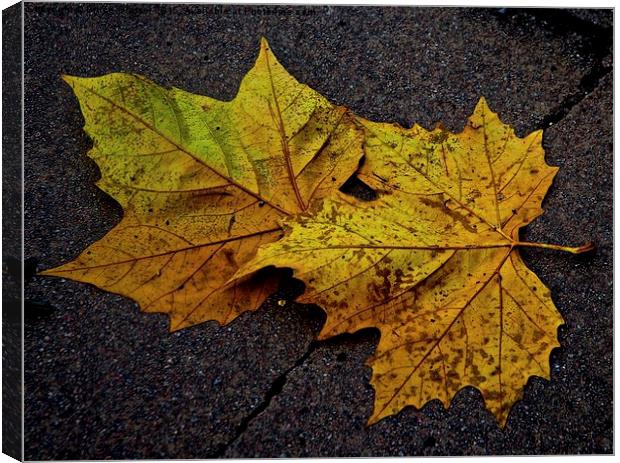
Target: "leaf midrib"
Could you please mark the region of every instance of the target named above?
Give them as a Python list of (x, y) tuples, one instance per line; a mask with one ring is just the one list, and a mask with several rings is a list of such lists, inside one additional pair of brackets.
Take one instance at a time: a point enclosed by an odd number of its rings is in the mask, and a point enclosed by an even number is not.
[(287, 173), (298, 204), (302, 212), (307, 210), (307, 206), (300, 192), (293, 169), (290, 151), (283, 119), (282, 114), (276, 92), (268, 53), (265, 53), (265, 61), (268, 72), (271, 90), (277, 113), (278, 121), (275, 121), (277, 126), (281, 141), (281, 145), (287, 168)]
[(83, 267), (77, 267), (69, 269), (53, 269), (53, 273), (65, 273), (98, 268), (102, 268), (116, 265), (120, 265), (137, 261), (160, 257), (173, 253), (182, 252), (205, 247), (232, 242), (272, 232), (280, 231), (281, 227), (275, 227), (270, 229), (262, 230), (257, 232), (246, 234), (206, 243), (201, 243), (181, 248), (173, 249), (163, 252), (146, 256), (142, 256), (129, 259), (122, 261), (118, 261)]

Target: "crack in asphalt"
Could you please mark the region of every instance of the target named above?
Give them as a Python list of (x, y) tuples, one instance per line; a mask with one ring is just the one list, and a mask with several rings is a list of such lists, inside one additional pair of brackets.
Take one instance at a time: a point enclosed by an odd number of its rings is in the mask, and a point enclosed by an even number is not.
[(591, 71), (582, 77), (579, 88), (579, 91), (565, 98), (559, 106), (552, 112), (543, 118), (539, 129), (546, 129), (558, 123), (566, 117), (574, 107), (578, 105), (591, 93), (598, 87), (603, 78), (612, 72), (613, 67), (603, 65), (604, 57), (596, 63)]
[(560, 9), (536, 9), (531, 11), (517, 8), (509, 10), (506, 16), (523, 19), (520, 15), (525, 12), (539, 22), (540, 27), (546, 29), (551, 33), (560, 36), (576, 33), (582, 37), (583, 41), (578, 51), (583, 55), (589, 55), (593, 62), (589, 71), (581, 77), (577, 91), (564, 98), (562, 102), (552, 111), (544, 117), (537, 129), (546, 129), (562, 120), (573, 108), (579, 104), (593, 91), (597, 88), (604, 77), (613, 71), (613, 65), (606, 65), (605, 60), (613, 55), (612, 47), (613, 41), (613, 30), (608, 27), (604, 27)]
[(223, 444), (220, 444), (216, 450), (212, 455), (207, 456), (207, 458), (222, 458), (226, 452), (245, 432), (253, 420), (257, 418), (260, 414), (268, 408), (274, 398), (281, 393), (288, 380), (289, 374), (302, 365), (323, 342), (321, 341), (312, 341), (309, 345), (307, 350), (301, 357), (296, 360), (292, 366), (287, 369), (276, 378), (267, 392), (263, 400), (251, 413), (244, 417), (236, 428), (233, 437)]

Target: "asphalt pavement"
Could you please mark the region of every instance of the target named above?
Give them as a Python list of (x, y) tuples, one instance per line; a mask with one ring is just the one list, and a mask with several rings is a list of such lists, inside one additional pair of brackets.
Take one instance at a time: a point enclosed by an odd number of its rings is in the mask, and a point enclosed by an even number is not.
[(290, 457), (613, 453), (613, 106), (612, 10), (577, 10), (369, 7), (312, 7), (27, 3), (25, 22), (25, 255), (31, 268), (46, 269), (64, 263), (112, 228), (122, 217), (121, 207), (94, 186), (100, 171), (86, 155), (90, 145), (76, 99), (59, 74), (95, 76), (117, 71), (139, 73), (161, 84), (221, 99), (234, 98), (240, 80), (256, 59), (260, 35), (267, 37), (275, 54), (290, 73), (331, 100), (368, 119), (431, 127), (440, 120), (449, 130), (460, 131), (480, 96), (521, 136), (542, 127), (548, 163), (561, 168), (544, 204), (545, 214), (524, 230), (523, 239), (575, 245), (593, 240), (597, 252), (579, 256), (533, 249), (522, 252), (526, 262), (549, 288), (566, 323), (558, 332), (562, 346), (551, 354), (551, 381), (531, 377), (504, 430), (485, 408), (479, 391), (469, 387), (459, 392), (447, 410), (436, 400), (417, 410), (410, 407), (368, 428), (365, 424), (374, 404), (369, 369), (363, 364), (376, 348), (379, 332), (371, 329), (317, 343), (314, 339), (324, 319), (320, 308), (289, 302), (282, 308), (275, 301), (292, 301), (303, 287), (290, 279), (254, 313), (246, 313), (224, 328), (210, 322), (170, 334), (165, 316), (140, 313), (134, 302), (84, 284), (29, 274), (26, 283), (25, 360), (25, 454), (27, 459)]

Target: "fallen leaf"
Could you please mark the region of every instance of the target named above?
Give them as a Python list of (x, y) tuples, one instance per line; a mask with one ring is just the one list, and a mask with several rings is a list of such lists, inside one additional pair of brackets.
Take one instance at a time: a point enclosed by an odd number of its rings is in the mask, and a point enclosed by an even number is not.
[(243, 276), (270, 265), (293, 268), (295, 276), (305, 282), (307, 288), (299, 301), (321, 305), (328, 315), (320, 335), (320, 339), (369, 327), (377, 327), (382, 334), (376, 353), (367, 363), (373, 368), (372, 384), (375, 390), (375, 405), (370, 424), (411, 405), (419, 408), (432, 399), (439, 399), (447, 407), (455, 393), (466, 386), (477, 386), (497, 420), (504, 426), (512, 406), (521, 396), (524, 385), (532, 374), (549, 379), (549, 353), (557, 345), (557, 328), (563, 322), (544, 284), (523, 263), (517, 247), (526, 246), (582, 252), (591, 247), (572, 248), (519, 241), (519, 229), (542, 213), (541, 202), (558, 169), (545, 164), (540, 130), (521, 139), (490, 110), (482, 98), (464, 130), (457, 135), (440, 128), (430, 131), (417, 126), (407, 130), (395, 125), (360, 120), (366, 131), (366, 160), (359, 177), (382, 194), (377, 201), (364, 202), (342, 194), (338, 199), (326, 200), (320, 210), (283, 221), (288, 233), (280, 241), (261, 247), (256, 256), (237, 276)]
[(251, 258), (259, 245), (276, 239), (282, 234), (277, 220), (290, 214), (304, 212), (313, 203), (332, 194), (356, 169), (362, 153), (362, 133), (347, 110), (333, 104), (289, 75), (272, 53), (266, 40), (262, 39), (258, 59), (243, 80), (235, 99), (227, 102), (174, 89), (165, 89), (140, 76), (118, 73), (95, 78), (63, 77), (76, 93), (86, 122), (85, 130), (94, 142), (89, 154), (102, 170), (97, 185), (121, 204), (124, 210), (123, 220), (101, 239), (90, 246), (73, 261), (42, 273), (94, 284), (100, 288), (132, 298), (147, 312), (163, 312), (170, 315), (170, 329), (178, 329), (209, 320), (227, 323), (245, 311), (256, 309), (277, 284), (277, 276), (271, 275), (225, 284), (237, 269)]

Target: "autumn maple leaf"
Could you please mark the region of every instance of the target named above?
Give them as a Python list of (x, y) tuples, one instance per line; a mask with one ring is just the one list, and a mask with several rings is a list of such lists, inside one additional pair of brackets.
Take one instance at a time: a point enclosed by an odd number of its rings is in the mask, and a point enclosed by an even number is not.
[(261, 247), (256, 257), (236, 276), (246, 275), (269, 265), (292, 268), (296, 277), (304, 281), (307, 287), (299, 301), (319, 304), (328, 314), (320, 339), (375, 326), (382, 332), (376, 354), (367, 362), (373, 369), (372, 384), (375, 390), (375, 405), (370, 424), (411, 405), (419, 408), (436, 397), (447, 407), (457, 390), (470, 385), (480, 389), (487, 405), (503, 426), (512, 406), (521, 396), (523, 386), (532, 374), (549, 379), (549, 353), (557, 344), (557, 327), (563, 322), (544, 284), (524, 264), (517, 249), (523, 245), (579, 252), (591, 247), (574, 248), (519, 241), (519, 229), (542, 213), (541, 202), (558, 169), (545, 164), (540, 130), (521, 139), (490, 110), (482, 98), (464, 130), (457, 135), (440, 128), (428, 131), (418, 126), (406, 130), (396, 125), (359, 120), (366, 132), (365, 150), (367, 158), (359, 177), (381, 193), (377, 201), (364, 202), (341, 194), (338, 199), (326, 200), (318, 211), (285, 220), (286, 236), (278, 242)]
[(85, 130), (95, 144), (88, 154), (101, 168), (101, 178), (96, 184), (122, 205), (124, 212), (123, 220), (101, 239), (90, 246), (73, 261), (42, 273), (90, 283), (108, 291), (132, 298), (147, 312), (167, 312), (173, 330), (209, 320), (227, 323), (244, 311), (256, 309), (276, 286), (277, 276), (269, 275), (226, 284), (237, 269), (250, 259), (259, 245), (277, 239), (281, 233), (278, 220), (291, 214), (305, 211), (313, 203), (332, 194), (356, 169), (362, 153), (362, 133), (346, 109), (332, 104), (316, 92), (289, 75), (271, 52), (266, 40), (262, 39), (258, 59), (241, 83), (238, 93), (232, 101), (221, 101), (175, 89), (165, 89), (140, 76), (117, 73), (95, 78), (63, 77), (77, 95), (86, 121)]

